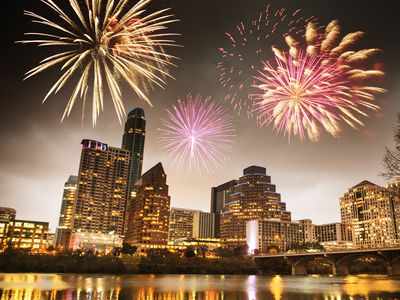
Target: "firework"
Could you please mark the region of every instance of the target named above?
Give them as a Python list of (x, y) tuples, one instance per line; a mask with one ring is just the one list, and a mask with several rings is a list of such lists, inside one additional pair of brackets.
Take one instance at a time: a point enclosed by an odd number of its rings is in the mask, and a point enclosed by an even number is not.
[(188, 95), (186, 101), (178, 100), (178, 106), (173, 105), (172, 109), (167, 111), (168, 119), (162, 119), (162, 126), (159, 130), (161, 134), (160, 141), (161, 146), (172, 160), (172, 164), (176, 166), (180, 169), (186, 166), (189, 171), (201, 172), (201, 170), (211, 171), (215, 167), (220, 167), (224, 161), (228, 159), (228, 155), (232, 150), (234, 131), (232, 121), (232, 117), (227, 113), (227, 109), (221, 106), (209, 98), (203, 99), (198, 95), (194, 97)]
[(169, 9), (163, 9), (147, 15), (144, 10), (151, 0), (139, 0), (133, 7), (128, 0), (95, 0), (87, 1), (70, 0), (70, 12), (61, 8), (53, 0), (40, 0), (58, 16), (53, 20), (29, 11), (23, 13), (32, 18), (32, 22), (41, 24), (47, 30), (42, 32), (25, 33), (27, 37), (32, 38), (20, 42), (25, 44), (31, 43), (43, 46), (57, 47), (57, 52), (41, 61), (37, 66), (26, 73), (26, 79), (52, 67), (59, 66), (62, 74), (50, 89), (44, 98), (43, 102), (52, 94), (56, 93), (73, 79), (77, 80), (63, 115), (62, 119), (69, 115), (78, 97), (83, 99), (82, 119), (84, 114), (86, 100), (88, 95), (92, 94), (92, 119), (95, 126), (98, 115), (103, 109), (103, 100), (107, 89), (111, 96), (119, 121), (125, 114), (124, 105), (122, 99), (121, 82), (127, 83), (140, 98), (152, 105), (147, 95), (148, 89), (156, 85), (164, 88), (166, 78), (171, 76), (168, 70), (175, 65), (171, 62), (175, 57), (165, 53), (164, 48), (170, 46), (177, 46), (172, 38), (175, 34), (164, 32), (170, 23), (177, 21), (172, 15), (168, 13)]
[(219, 73), (221, 84), (227, 92), (226, 100), (230, 102), (239, 115), (243, 110), (249, 117), (252, 111), (251, 102), (252, 87), (254, 84), (254, 77), (262, 66), (262, 61), (269, 60), (272, 56), (267, 45), (281, 40), (282, 36), (289, 34), (295, 36), (304, 35), (304, 30), (305, 26), (310, 19), (306, 19), (300, 16), (300, 11), (289, 12), (283, 8), (273, 12), (268, 4), (265, 11), (261, 12), (257, 18), (246, 24), (243, 22), (236, 26), (235, 30), (231, 33), (225, 33), (229, 44), (225, 47), (219, 49), (221, 59), (217, 66)]
[(301, 43), (289, 36), (285, 39), (289, 49), (286, 53), (274, 47), (275, 60), (271, 62), (265, 62), (264, 67), (257, 78), (257, 87), (262, 92), (254, 97), (254, 110), (257, 115), (258, 122), (262, 125), (273, 123), (275, 130), (289, 136), (293, 135), (299, 136), (302, 141), (307, 135), (312, 141), (317, 141), (323, 129), (337, 137), (341, 129), (340, 125), (343, 121), (355, 129), (364, 125), (359, 116), (367, 116), (366, 109), (376, 110), (380, 107), (373, 103), (376, 94), (384, 92), (382, 88), (370, 85), (373, 80), (384, 75), (382, 71), (368, 69), (368, 60), (380, 51), (377, 49), (364, 49), (356, 51), (350, 50), (364, 34), (360, 32), (350, 33), (341, 40), (339, 23), (333, 20), (326, 28), (322, 34), (315, 23), (309, 23), (306, 30), (305, 43)]

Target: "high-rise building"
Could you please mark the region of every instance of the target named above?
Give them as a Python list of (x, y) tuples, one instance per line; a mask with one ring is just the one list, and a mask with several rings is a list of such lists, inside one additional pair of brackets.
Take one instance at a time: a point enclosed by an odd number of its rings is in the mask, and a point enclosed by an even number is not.
[(118, 235), (122, 235), (124, 230), (124, 218), (127, 201), (130, 161), (130, 152), (119, 148), (110, 147), (106, 144), (97, 141), (84, 139), (82, 142), (82, 148), (80, 165), (79, 169), (76, 201), (74, 207), (73, 230), (81, 232), (103, 233), (107, 234), (113, 232)]
[(128, 213), (127, 230), (125, 237), (125, 241), (131, 244), (148, 245), (166, 245), (168, 241), (168, 232), (170, 209), (170, 197), (168, 194), (168, 186), (166, 182), (167, 176), (160, 162), (140, 177), (136, 183), (134, 195), (131, 201), (130, 209)]
[(230, 195), (230, 201), (223, 208), (221, 216), (221, 238), (223, 243), (227, 245), (242, 245), (246, 244), (246, 222), (252, 220), (263, 220), (274, 219), (284, 221), (291, 221), (291, 213), (286, 210), (286, 204), (281, 201), (280, 193), (277, 193), (275, 185), (271, 183), (271, 177), (267, 175), (265, 167), (251, 166), (243, 170), (243, 176), (239, 178), (238, 182), (234, 187), (234, 193)]
[(353, 240), (356, 247), (361, 248), (376, 248), (400, 245), (400, 203), (398, 193), (392, 189), (385, 188), (365, 180), (350, 188), (340, 199), (340, 203), (341, 219), (342, 223), (351, 225), (353, 229)]
[(142, 173), (143, 158), (145, 139), (145, 132), (146, 122), (144, 110), (141, 108), (135, 108), (129, 112), (127, 118), (125, 125), (122, 143), (122, 148), (130, 151), (131, 157), (129, 192), (134, 191), (136, 181), (139, 179)]
[(4, 220), (9, 221), (7, 220), (15, 219), (16, 217), (16, 210), (12, 208), (6, 207), (0, 207), (0, 220)]
[(231, 198), (230, 196), (234, 193), (234, 186), (239, 182), (236, 180), (232, 180), (227, 182), (216, 187), (211, 187), (211, 213), (215, 214), (214, 237), (220, 237), (220, 225), (221, 213), (223, 208), (226, 204), (230, 202)]
[(74, 206), (76, 199), (76, 194), (78, 178), (77, 176), (71, 175), (65, 183), (64, 186), (58, 226), (56, 230), (55, 241), (55, 245), (63, 249), (67, 249), (69, 244), (69, 238), (71, 233), (73, 222), (73, 212)]
[(389, 189), (396, 191), (400, 198), (400, 178), (397, 179), (393, 180), (388, 182), (386, 187)]
[(198, 239), (210, 239), (214, 238), (215, 214), (213, 213), (183, 208), (171, 208), (170, 214), (169, 225), (169, 235), (168, 240), (170, 244), (180, 244), (189, 240)]
[(173, 243), (178, 240), (193, 238), (193, 234), (194, 214), (199, 211), (190, 209), (180, 208), (171, 208), (169, 220), (169, 230), (168, 239), (169, 243)]
[(215, 214), (213, 213), (208, 212), (196, 211), (195, 213), (194, 211), (193, 224), (193, 228), (192, 237), (195, 238), (215, 238)]

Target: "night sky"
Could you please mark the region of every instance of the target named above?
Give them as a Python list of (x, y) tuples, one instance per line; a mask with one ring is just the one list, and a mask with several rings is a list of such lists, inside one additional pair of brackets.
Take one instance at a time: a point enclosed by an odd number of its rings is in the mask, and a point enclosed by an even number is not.
[[(384, 86), (389, 92), (377, 98), (382, 110), (364, 119), (366, 126), (358, 131), (345, 127), (339, 139), (324, 133), (318, 143), (293, 139), (288, 143), (287, 138), (275, 134), (270, 127), (259, 128), (254, 121), (242, 116), (235, 118), (236, 141), (231, 158), (224, 166), (210, 174), (190, 175), (175, 170), (160, 150), (157, 141), (160, 118), (165, 116), (165, 109), (190, 92), (212, 97), (227, 106), (223, 101), (225, 94), (219, 83), (216, 66), (219, 55), (217, 49), (225, 43), (224, 32), (231, 31), (243, 19), (255, 16), (265, 7), (266, 1), (201, 0), (161, 1), (154, 0), (156, 5), (172, 6), (175, 14), (181, 21), (171, 29), (182, 34), (177, 42), (185, 47), (172, 51), (179, 57), (178, 68), (172, 71), (175, 81), (170, 80), (165, 90), (157, 89), (149, 96), (155, 105), (151, 109), (129, 90), (124, 88), (124, 98), (127, 111), (136, 106), (144, 107), (147, 120), (147, 132), (144, 159), (144, 171), (161, 161), (165, 168), (172, 198), (172, 206), (208, 210), (210, 206), (210, 188), (240, 176), (243, 168), (253, 164), (265, 166), (292, 215), (293, 219), (310, 218), (316, 223), (340, 221), (338, 198), (350, 187), (365, 179), (384, 185), (386, 180), (377, 176), (382, 169), (381, 159), (386, 145), (392, 146), (392, 135), (400, 105), (398, 98), (400, 94), (400, 44), (398, 36), (399, 20), (395, 1), (373, 1), (369, 0), (325, 1), (316, 0), (288, 1), (270, 1), (274, 8), (302, 9), (303, 15), (317, 17), (322, 25), (334, 19), (339, 19), (344, 33), (360, 30), (367, 32), (362, 45), (383, 49), (379, 59), (383, 62), (386, 74)], [(18, 0), (8, 2), (2, 18), (2, 52), (0, 118), (0, 205), (17, 209), (17, 218), (49, 221), (53, 231), (58, 221), (64, 183), (69, 175), (77, 175), (81, 148), (80, 143), (83, 138), (95, 139), (117, 147), (121, 146), (123, 127), (118, 121), (109, 97), (104, 111), (99, 118), (97, 127), (93, 128), (89, 115), (82, 125), (80, 104), (75, 107), (70, 118), (59, 123), (70, 92), (68, 87), (42, 105), (42, 100), (58, 73), (56, 68), (23, 82), (23, 74), (47, 55), (47, 49), (13, 43), (23, 37), (23, 33), (37, 29), (23, 14), (23, 8), (43, 13), (43, 5), (37, 0)]]

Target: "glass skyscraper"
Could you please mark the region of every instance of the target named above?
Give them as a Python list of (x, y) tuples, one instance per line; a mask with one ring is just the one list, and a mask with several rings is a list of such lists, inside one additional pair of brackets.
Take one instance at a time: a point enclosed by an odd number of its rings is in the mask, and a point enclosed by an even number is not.
[(68, 248), (69, 240), (69, 236), (71, 232), (73, 223), (73, 212), (74, 206), (76, 199), (76, 194), (78, 178), (77, 176), (71, 175), (65, 183), (64, 186), (62, 201), (61, 206), (58, 226), (56, 230), (56, 246), (64, 249)]
[(227, 182), (216, 187), (211, 187), (211, 213), (215, 213), (215, 223), (213, 236), (219, 238), (220, 236), (220, 218), (223, 207), (231, 201), (231, 196), (234, 192), (234, 188), (237, 184), (239, 180), (232, 180)]
[(122, 143), (122, 148), (130, 151), (131, 155), (130, 179), (129, 188), (129, 192), (134, 191), (135, 183), (140, 177), (142, 173), (143, 157), (145, 138), (145, 129), (146, 123), (144, 111), (142, 108), (135, 108), (129, 112), (127, 118), (125, 125)]

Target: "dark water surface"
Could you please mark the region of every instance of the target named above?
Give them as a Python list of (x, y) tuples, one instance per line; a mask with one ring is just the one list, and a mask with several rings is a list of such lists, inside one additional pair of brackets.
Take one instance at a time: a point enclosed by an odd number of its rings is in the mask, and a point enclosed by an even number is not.
[(100, 300), (113, 299), (158, 300), (253, 300), (275, 299), (306, 300), (322, 299), (326, 300), (363, 299), (400, 299), (400, 276), (364, 275), (339, 277), (327, 276), (268, 276), (252, 275), (248, 276), (234, 275), (110, 275), (76, 274), (0, 274), (0, 299), (14, 300), (19, 299), (29, 300), (44, 299), (96, 299)]

